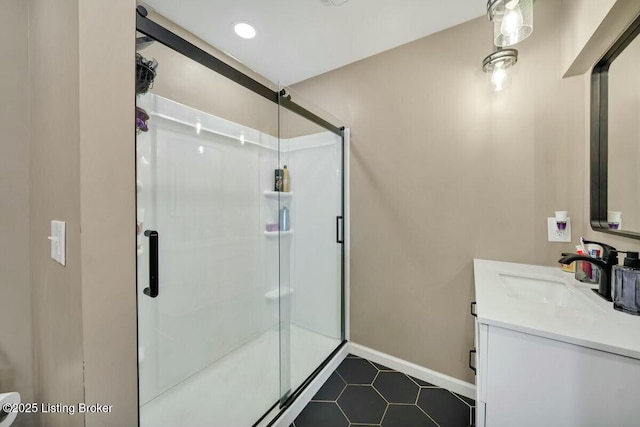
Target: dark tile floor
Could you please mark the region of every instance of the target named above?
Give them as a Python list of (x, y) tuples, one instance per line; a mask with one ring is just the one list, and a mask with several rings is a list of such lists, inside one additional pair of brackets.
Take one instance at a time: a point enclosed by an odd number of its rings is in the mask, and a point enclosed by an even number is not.
[(473, 400), (353, 355), (349, 355), (334, 372), (290, 427), (351, 427), (364, 426), (399, 427), (468, 427), (473, 424), (474, 402)]

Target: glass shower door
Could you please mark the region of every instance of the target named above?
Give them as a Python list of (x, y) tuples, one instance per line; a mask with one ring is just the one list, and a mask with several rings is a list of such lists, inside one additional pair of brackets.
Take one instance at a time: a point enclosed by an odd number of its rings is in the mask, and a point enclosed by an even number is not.
[[(278, 255), (265, 231), (270, 199), (264, 194), (271, 186), (277, 158), (277, 140), (275, 136), (173, 101), (149, 92), (137, 102), (150, 114), (149, 131), (137, 137), (138, 237), (138, 290), (140, 427), (174, 427), (180, 425), (205, 425), (213, 427), (251, 426), (279, 400)], [(275, 121), (276, 105), (255, 96), (250, 106), (257, 110), (264, 108)], [(234, 84), (223, 79), (221, 84)]]
[[(279, 169), (286, 168), (290, 177), (289, 192), (282, 193), (279, 199), (280, 209), (287, 209), (290, 224), (288, 231), (281, 231), (279, 240), (280, 266), (280, 371), (281, 393), (284, 400), (297, 390), (343, 341), (343, 240), (344, 232), (343, 209), (343, 138), (338, 121), (319, 109), (313, 107), (291, 89), (284, 87), (280, 92), (279, 129)], [(309, 112), (333, 125), (336, 132), (329, 130), (303, 115)]]
[[(149, 117), (136, 142), (137, 168), (137, 218), (138, 260), (137, 265), (140, 427), (172, 427), (179, 426), (240, 427), (254, 425), (263, 415), (274, 416), (278, 402), (284, 404), (344, 341), (343, 271), (343, 138), (338, 121), (317, 110), (287, 87), (276, 104), (275, 98), (258, 94), (159, 43), (145, 47), (144, 54), (160, 63), (152, 91), (138, 97), (137, 104)], [(285, 165), (289, 176), (288, 188), (276, 188), (276, 176), (284, 175)]]

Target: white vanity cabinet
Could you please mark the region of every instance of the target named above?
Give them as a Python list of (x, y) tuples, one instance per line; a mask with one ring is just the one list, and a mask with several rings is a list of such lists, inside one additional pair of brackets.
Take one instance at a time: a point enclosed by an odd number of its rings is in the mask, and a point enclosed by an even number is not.
[[(476, 295), (477, 299), (475, 329), (475, 358), (471, 356), (476, 372), (476, 427), (640, 427), (640, 351), (640, 318), (605, 310), (607, 303), (594, 300), (595, 314), (586, 316), (544, 303), (505, 299), (501, 303), (512, 303), (500, 313), (495, 310), (501, 297), (479, 288), (489, 276), (478, 273), (479, 265), (476, 259)], [(527, 274), (553, 273), (549, 267), (537, 267), (542, 270)], [(585, 288), (584, 298), (590, 297), (591, 291)], [(494, 291), (499, 293), (502, 286), (497, 286)], [(490, 261), (482, 261), (486, 263), (503, 264)], [(596, 340), (588, 341), (589, 335)]]
[(504, 328), (477, 323), (476, 427), (541, 427), (589, 427), (635, 427), (640, 426), (640, 360), (536, 336)]

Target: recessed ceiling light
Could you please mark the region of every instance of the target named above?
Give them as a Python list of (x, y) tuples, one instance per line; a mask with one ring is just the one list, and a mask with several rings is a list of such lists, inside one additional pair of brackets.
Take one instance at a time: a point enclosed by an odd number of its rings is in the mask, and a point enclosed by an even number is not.
[(234, 26), (234, 31), (239, 37), (247, 39), (251, 39), (255, 37), (256, 31), (254, 27), (249, 24), (245, 22), (237, 22)]

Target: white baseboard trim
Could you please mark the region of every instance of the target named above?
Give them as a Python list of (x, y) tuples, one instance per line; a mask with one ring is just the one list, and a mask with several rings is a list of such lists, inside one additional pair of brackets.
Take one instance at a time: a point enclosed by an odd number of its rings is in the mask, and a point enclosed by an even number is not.
[(361, 357), (422, 380), (475, 400), (476, 386), (460, 380), (390, 355), (349, 341), (348, 346), (348, 353)]
[[(349, 345), (347, 344), (341, 348), (339, 352), (335, 355), (316, 377), (302, 392), (295, 400), (285, 411), (273, 425), (273, 427), (289, 427), (315, 395), (333, 372), (343, 361), (349, 353)], [(259, 427), (266, 426), (269, 422), (268, 417), (259, 424)], [(274, 414), (277, 414), (277, 407)]]

